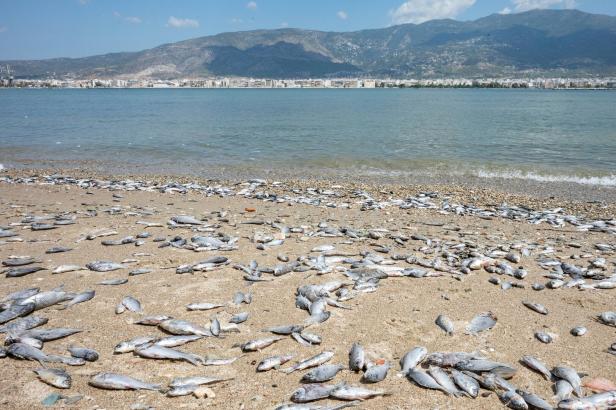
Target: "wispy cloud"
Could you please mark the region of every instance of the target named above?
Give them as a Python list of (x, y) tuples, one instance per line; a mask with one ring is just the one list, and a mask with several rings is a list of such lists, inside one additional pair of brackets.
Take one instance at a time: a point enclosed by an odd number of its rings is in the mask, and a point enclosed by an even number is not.
[(250, 9), (251, 10), (256, 10), (258, 7), (257, 3), (254, 1), (250, 1), (246, 4), (246, 8)]
[(504, 15), (509, 14), (513, 13), (512, 12), (511, 8), (507, 7), (506, 7), (500, 11), (499, 14), (503, 14)]
[(281, 28), (285, 28), (289, 27), (289, 23), (287, 22), (282, 22), (280, 25)]
[(8, 27), (4, 26), (0, 26), (0, 33), (3, 33), (8, 31)]
[(113, 14), (115, 17), (122, 20), (132, 24), (140, 24), (142, 21), (142, 19), (138, 17), (134, 16), (124, 16), (120, 13), (114, 10)]
[(233, 18), (230, 20), (232, 24), (241, 24), (243, 23), (243, 19), (239, 18)]
[(172, 16), (170, 16), (168, 20), (167, 25), (168, 27), (177, 28), (195, 28), (199, 27), (199, 21), (194, 19), (184, 18), (179, 18)]
[(91, 1), (89, 0), (78, 0), (78, 1), (81, 5), (85, 5), (89, 3)]
[(456, 17), (461, 13), (475, 4), (476, 0), (409, 0), (400, 5), (397, 9), (391, 12), (391, 16), (393, 24), (416, 23), (421, 23), (426, 21), (435, 19), (452, 18)]
[(571, 9), (576, 7), (576, 0), (512, 0), (512, 4), (514, 5), (516, 11), (521, 12), (536, 9), (545, 9), (553, 7), (557, 7)]
[(347, 20), (348, 18), (348, 13), (342, 10), (337, 12), (337, 17), (342, 20)]

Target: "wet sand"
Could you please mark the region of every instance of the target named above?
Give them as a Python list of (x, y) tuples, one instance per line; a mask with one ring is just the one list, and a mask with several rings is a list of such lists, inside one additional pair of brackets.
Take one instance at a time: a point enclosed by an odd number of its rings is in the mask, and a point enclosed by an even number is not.
[[(360, 342), (371, 359), (384, 359), (393, 365), (384, 382), (363, 386), (386, 391), (392, 395), (366, 401), (359, 408), (372, 409), (464, 408), (487, 409), (504, 407), (493, 393), (476, 399), (447, 397), (443, 393), (422, 389), (397, 375), (399, 358), (414, 346), (425, 346), (430, 351), (479, 351), (494, 360), (515, 365), (518, 371), (511, 383), (552, 401), (552, 384), (517, 362), (523, 355), (532, 354), (542, 359), (548, 366), (567, 365), (591, 376), (616, 380), (616, 357), (605, 352), (616, 339), (616, 329), (593, 320), (601, 311), (616, 310), (615, 290), (548, 289), (538, 292), (531, 289), (532, 282), (548, 282), (536, 261), (537, 252), (519, 262), (530, 274), (522, 281), (526, 288), (503, 290), (487, 281), (492, 275), (481, 269), (457, 278), (449, 274), (434, 278), (389, 278), (381, 281), (378, 290), (343, 302), (353, 310), (330, 309), (331, 319), (309, 329), (323, 338), (321, 346), (303, 347), (289, 337), (257, 353), (248, 353), (229, 366), (196, 367), (186, 363), (149, 360), (129, 354), (113, 355), (113, 347), (121, 341), (146, 334), (163, 335), (159, 329), (131, 324), (141, 316), (134, 313), (114, 314), (115, 307), (126, 294), (139, 299), (146, 315), (163, 314), (205, 325), (215, 316), (224, 322), (240, 311), (250, 312), (249, 320), (239, 326), (242, 332), (226, 334), (224, 338), (206, 338), (179, 348), (199, 355), (226, 358), (242, 354), (234, 345), (270, 335), (261, 331), (265, 327), (304, 322), (308, 313), (295, 307), (295, 289), (301, 285), (348, 279), (339, 272), (317, 275), (315, 271), (290, 273), (273, 281), (249, 285), (232, 263), (248, 264), (253, 258), (262, 266), (275, 267), (277, 254), (284, 253), (293, 260), (321, 244), (333, 244), (336, 249), (353, 253), (375, 250), (375, 245), (392, 246), (391, 253), (410, 254), (430, 260), (435, 254), (421, 252), (426, 243), (412, 239), (400, 246), (387, 237), (352, 241), (345, 237), (329, 238), (290, 233), (282, 246), (262, 251), (249, 239), (257, 232), (276, 234), (272, 226), (241, 224), (256, 219), (280, 222), (288, 226), (308, 226), (307, 231), (315, 232), (319, 223), (362, 230), (383, 229), (408, 236), (416, 234), (453, 243), (475, 243), (490, 249), (519, 242), (554, 247), (556, 257), (566, 260), (573, 254), (590, 254), (607, 258), (607, 276), (614, 274), (615, 253), (601, 255), (593, 246), (598, 243), (616, 244), (616, 236), (598, 232), (580, 232), (568, 225), (562, 228), (496, 218), (487, 220), (476, 217), (444, 214), (436, 210), (387, 208), (379, 211), (361, 211), (357, 205), (346, 209), (272, 203), (238, 197), (209, 197), (191, 192), (184, 194), (164, 194), (153, 192), (119, 192), (124, 198), (114, 200), (112, 191), (64, 186), (12, 185), (0, 183), (0, 225), (11, 225), (26, 216), (74, 212), (77, 223), (44, 232), (14, 226), (23, 242), (0, 242), (0, 260), (15, 254), (37, 256), (48, 269), (64, 264), (84, 265), (95, 260), (139, 260), (127, 269), (108, 273), (81, 271), (52, 275), (49, 269), (20, 278), (1, 278), (0, 295), (35, 285), (45, 291), (63, 285), (69, 291), (97, 290), (94, 299), (63, 311), (50, 307), (36, 313), (50, 319), (46, 327), (76, 327), (85, 332), (45, 344), (43, 351), (66, 355), (67, 345), (87, 346), (100, 352), (100, 360), (81, 367), (66, 367), (74, 380), (70, 391), (61, 391), (38, 381), (32, 370), (39, 367), (38, 363), (2, 358), (3, 371), (0, 377), (1, 407), (16, 409), (36, 408), (49, 393), (84, 396), (73, 408), (166, 408), (267, 409), (288, 402), (304, 371), (288, 375), (278, 371), (255, 373), (256, 364), (265, 357), (291, 353), (302, 359), (326, 350), (336, 352), (330, 363), (348, 364), (348, 352), (353, 342)], [(104, 391), (86, 384), (92, 374), (109, 371), (126, 374), (148, 382), (167, 384), (173, 377), (199, 375), (234, 377), (232, 381), (211, 386), (217, 397), (200, 400), (192, 396), (169, 398), (157, 392)], [(181, 236), (189, 239), (194, 233), (185, 228), (169, 229), (165, 224), (174, 215), (191, 215), (220, 226), (215, 231), (239, 237), (238, 250), (197, 253), (186, 249), (160, 248), (151, 238)], [(226, 256), (233, 262), (219, 270), (180, 275), (174, 273), (178, 265), (198, 262), (216, 254)], [(250, 305), (230, 306), (207, 312), (188, 312), (184, 306), (193, 302), (228, 303), (236, 291), (251, 292), (254, 300)], [(492, 311), (499, 320), (493, 329), (474, 336), (464, 334), (464, 327), (477, 313)], [(566, 207), (597, 216), (612, 217), (614, 204), (566, 203)], [(122, 238), (145, 231), (153, 233), (144, 245), (101, 246), (101, 240)], [(128, 276), (129, 269), (151, 268), (154, 272), (129, 278), (127, 285), (99, 286), (101, 280)], [(480, 202), (501, 202), (499, 195), (478, 189), (476, 194), (464, 189), (457, 195)], [(433, 323), (440, 313), (453, 319), (456, 331), (449, 337)], [(85, 235), (102, 227), (118, 231), (116, 236), (79, 241)], [(359, 384), (361, 375), (344, 369), (332, 382)], [(552, 344), (542, 344), (532, 336), (539, 329), (559, 335)], [(547, 306), (549, 315), (536, 314), (521, 304), (526, 299)], [(44, 252), (55, 245), (75, 248), (71, 252), (49, 255)], [(589, 332), (580, 338), (570, 335), (570, 329), (583, 324)], [(537, 204), (556, 205), (560, 201), (528, 197)], [(166, 227), (145, 228), (136, 221), (159, 222)], [(228, 222), (221, 222), (212, 212), (227, 211)], [(588, 258), (568, 261), (586, 267)], [(97, 217), (83, 215), (86, 210), (97, 210)], [(118, 213), (105, 213), (111, 207), (121, 207)], [(143, 209), (153, 210), (153, 215), (142, 215)], [(411, 267), (403, 260), (395, 265)], [(567, 246), (574, 241), (582, 248)], [(152, 255), (134, 257), (135, 252)]]

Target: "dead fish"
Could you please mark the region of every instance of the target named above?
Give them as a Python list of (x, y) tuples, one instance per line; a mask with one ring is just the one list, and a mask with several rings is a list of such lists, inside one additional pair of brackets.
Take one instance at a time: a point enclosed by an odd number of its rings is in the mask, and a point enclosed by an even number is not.
[(83, 331), (79, 329), (65, 328), (58, 328), (42, 329), (39, 328), (27, 330), (19, 335), (33, 338), (38, 339), (45, 342), (56, 340), (63, 338), (82, 332)]
[(443, 331), (445, 331), (447, 335), (453, 335), (454, 330), (454, 326), (452, 321), (447, 316), (440, 314), (435, 321), (435, 324), (440, 327)]
[(390, 395), (384, 391), (380, 390), (372, 390), (357, 386), (347, 385), (345, 384), (335, 388), (330, 394), (330, 397), (335, 399), (349, 401), (353, 401), (358, 400), (362, 401), (376, 397)]
[(155, 345), (169, 348), (176, 347), (192, 342), (199, 340), (203, 338), (203, 336), (197, 335), (181, 335), (177, 336), (170, 336), (162, 338), (154, 342)]
[(99, 358), (99, 353), (92, 349), (69, 346), (68, 350), (72, 357), (79, 358), (83, 359), (89, 362), (96, 362)]
[(324, 399), (330, 396), (330, 394), (337, 388), (341, 386), (337, 385), (312, 384), (308, 384), (298, 388), (292, 393), (291, 397), (291, 401), (298, 403), (305, 403), (318, 400)]
[(309, 344), (313, 345), (317, 345), (321, 344), (322, 340), (322, 338), (318, 335), (304, 331), (301, 331), (299, 335), (302, 339), (308, 342)]
[(539, 331), (535, 332), (535, 334), (536, 339), (537, 339), (543, 343), (548, 344), (552, 342), (553, 342), (554, 338), (548, 333), (542, 331)]
[(25, 305), (30, 303), (34, 303), (35, 310), (38, 310), (46, 308), (62, 302), (68, 301), (74, 297), (74, 294), (64, 291), (60, 289), (55, 290), (40, 292), (32, 296), (25, 299), (19, 301), (18, 304)]
[(212, 335), (218, 337), (220, 334), (221, 330), (221, 326), (219, 320), (216, 318), (214, 318), (211, 322), (210, 329), (210, 333), (211, 331)]
[(577, 326), (573, 328), (572, 328), (570, 332), (573, 336), (582, 336), (586, 334), (587, 332), (587, 328), (583, 326)]
[(0, 327), (0, 333), (11, 333), (18, 334), (31, 329), (44, 325), (48, 322), (48, 319), (46, 318), (35, 316), (29, 316), (27, 317), (18, 319), (12, 322)]
[(471, 377), (455, 369), (451, 369), (451, 373), (454, 381), (456, 385), (470, 397), (475, 398), (478, 396), (480, 387), (477, 381)]
[(423, 361), (427, 354), (427, 350), (424, 346), (420, 346), (414, 348), (410, 351), (405, 354), (400, 360), (401, 371), (404, 375), (410, 370), (415, 368), (422, 361)]
[(139, 269), (133, 270), (128, 273), (128, 276), (136, 276), (151, 273), (152, 271), (152, 269), (143, 268)]
[(52, 362), (57, 363), (61, 363), (70, 366), (82, 366), (86, 363), (84, 359), (72, 357), (63, 356), (50, 354), (48, 357), (49, 361)]
[(354, 343), (349, 353), (349, 366), (350, 370), (357, 372), (364, 369), (365, 365), (365, 353), (362, 346), (358, 343)]
[(7, 354), (12, 357), (18, 359), (34, 361), (38, 361), (39, 363), (51, 361), (49, 357), (43, 352), (39, 349), (33, 347), (22, 343), (15, 343), (10, 345), (7, 349)]
[(561, 379), (557, 379), (554, 385), (555, 399), (559, 402), (568, 399), (572, 396), (573, 388), (568, 381)]
[(368, 367), (362, 377), (362, 382), (367, 383), (377, 383), (383, 381), (387, 376), (388, 372), (391, 367), (390, 363), (383, 363), (385, 364), (375, 365)]
[(7, 278), (21, 277), (46, 269), (39, 266), (26, 266), (24, 267), (17, 267), (8, 269), (3, 272)]
[(525, 301), (523, 302), (522, 302), (527, 308), (541, 314), (546, 315), (548, 314), (548, 311), (546, 307), (538, 303), (528, 302), (530, 301)]
[(295, 355), (289, 354), (291, 355), (281, 355), (269, 357), (262, 360), (257, 366), (257, 372), (261, 372), (268, 371), (272, 369), (277, 368), (284, 364), (293, 359)]
[(591, 409), (608, 409), (616, 406), (616, 391), (609, 392), (601, 393), (581, 398), (574, 398), (561, 401), (557, 404), (559, 409), (568, 410)]
[(162, 386), (158, 384), (151, 384), (125, 375), (110, 373), (98, 373), (91, 378), (88, 384), (94, 387), (111, 390), (145, 390), (160, 391), (162, 390)]
[(333, 358), (334, 353), (329, 351), (325, 351), (319, 354), (302, 361), (291, 367), (286, 369), (282, 369), (281, 371), (288, 374), (300, 370), (304, 370), (308, 368), (315, 367), (327, 362)]
[(435, 352), (425, 357), (425, 362), (429, 365), (435, 365), (439, 367), (455, 367), (458, 363), (470, 360), (485, 359), (482, 355), (477, 353), (457, 352)]
[(67, 252), (72, 250), (72, 248), (62, 247), (53, 247), (48, 249), (44, 252), (47, 254), (53, 254)]
[(16, 267), (28, 265), (36, 262), (36, 259), (32, 257), (10, 257), (10, 258), (2, 261), (2, 265), (8, 267)]
[(522, 398), (532, 409), (541, 410), (553, 410), (553, 406), (552, 406), (540, 397), (534, 394), (521, 390), (515, 390)]
[(111, 279), (102, 281), (98, 283), (100, 285), (115, 286), (124, 284), (128, 282), (128, 279), (123, 278), (120, 278), (116, 279)]
[(304, 327), (305, 326), (292, 324), (293, 325), (284, 325), (272, 327), (264, 329), (265, 332), (270, 332), (279, 335), (290, 335), (293, 333), (297, 333), (301, 332), (304, 328)]
[(492, 329), (495, 325), (497, 321), (497, 317), (491, 312), (486, 312), (478, 315), (473, 318), (469, 324), (466, 329), (469, 334), (477, 334), (477, 333)]
[(609, 311), (601, 313), (598, 317), (598, 321), (606, 325), (616, 327), (616, 312)]
[(52, 271), (52, 274), (58, 274), (65, 273), (82, 270), (85, 269), (81, 266), (77, 265), (61, 265), (57, 267)]
[(255, 340), (252, 340), (242, 344), (239, 346), (244, 352), (259, 351), (283, 339), (283, 337), (273, 337), (269, 338)]
[(509, 390), (502, 393), (498, 394), (500, 400), (508, 407), (515, 410), (528, 410), (528, 406), (524, 399), (517, 393), (513, 390)]
[(344, 368), (342, 365), (329, 365), (325, 364), (319, 366), (314, 369), (303, 375), (301, 381), (305, 383), (319, 383), (328, 381), (334, 379), (338, 372)]
[(529, 355), (526, 355), (521, 358), (520, 362), (527, 367), (541, 374), (546, 380), (550, 380), (552, 375), (548, 369), (546, 365), (537, 358)]
[(202, 364), (205, 366), (223, 366), (231, 364), (238, 360), (240, 358), (244, 356), (242, 354), (241, 356), (229, 358), (217, 358), (205, 357)]
[(157, 326), (165, 331), (174, 335), (198, 335), (208, 337), (212, 336), (211, 331), (203, 327), (184, 320), (176, 319), (170, 319), (162, 322)]
[(29, 302), (31, 303), (16, 304), (11, 306), (7, 309), (1, 312), (0, 313), (0, 325), (10, 321), (22, 316), (26, 316), (34, 311), (36, 306), (35, 303)]
[(457, 388), (454, 382), (450, 377), (444, 370), (439, 367), (435, 366), (429, 366), (428, 372), (433, 379), (446, 390), (448, 394), (458, 397), (463, 394)]
[(67, 389), (71, 387), (72, 381), (71, 377), (66, 371), (62, 369), (46, 368), (39, 368), (34, 370), (40, 380), (54, 387), (63, 389)]
[(159, 359), (178, 361), (185, 361), (197, 366), (202, 362), (202, 358), (196, 355), (155, 344), (144, 344), (146, 345), (136, 346), (134, 354), (140, 357), (151, 359)]
[(142, 336), (138, 337), (125, 341), (121, 342), (114, 347), (114, 353), (126, 353), (133, 352), (136, 347), (142, 345), (153, 342), (153, 341), (157, 340), (157, 337), (148, 335), (149, 336)]
[(33, 288), (28, 288), (19, 290), (11, 293), (5, 296), (0, 302), (1, 303), (7, 302), (11, 301), (10, 302), (27, 298), (39, 293), (40, 289), (41, 288), (35, 287)]
[(594, 392), (601, 392), (616, 391), (616, 384), (610, 380), (601, 377), (597, 377), (583, 382), (582, 386), (588, 388)]
[(517, 371), (515, 368), (506, 364), (483, 359), (472, 359), (470, 360), (463, 361), (456, 364), (456, 369), (469, 371), (478, 373), (485, 372), (491, 372), (500, 376), (508, 379), (512, 377)]
[(124, 265), (108, 261), (97, 261), (86, 264), (86, 266), (89, 270), (97, 272), (108, 272), (127, 268)]
[(136, 299), (130, 296), (125, 296), (120, 303), (116, 306), (116, 314), (121, 314), (127, 309), (132, 312), (141, 313), (142, 309), (140, 302)]
[(248, 319), (249, 315), (249, 313), (247, 312), (243, 312), (235, 315), (229, 320), (229, 323), (239, 324), (244, 322)]
[(205, 303), (193, 303), (186, 306), (187, 310), (190, 311), (205, 311), (220, 308), (226, 306), (223, 304), (216, 304), (204, 302)]
[(88, 290), (90, 291), (85, 291), (79, 294), (78, 294), (69, 301), (63, 308), (65, 309), (75, 305), (81, 303), (91, 300), (95, 295), (95, 291), (93, 290)]
[(148, 326), (156, 326), (163, 322), (163, 321), (172, 319), (172, 317), (165, 315), (154, 315), (150, 316), (147, 316), (142, 318), (135, 322), (133, 323), (136, 324)]
[(203, 223), (195, 218), (195, 217), (183, 215), (179, 215), (181, 216), (175, 216), (170, 219), (177, 224), (184, 225), (202, 225)]
[(424, 388), (430, 389), (439, 390), (446, 394), (450, 393), (445, 389), (438, 383), (428, 374), (422, 371), (413, 369), (409, 369), (406, 374), (406, 377), (417, 385)]
[(176, 387), (188, 385), (193, 385), (197, 386), (206, 385), (210, 385), (233, 380), (233, 377), (227, 378), (214, 377), (204, 376), (190, 376), (186, 377), (177, 377), (172, 380), (169, 386), (172, 387)]
[(181, 386), (172, 387), (166, 392), (167, 397), (180, 397), (192, 394), (200, 387), (196, 385), (179, 385)]
[(581, 380), (576, 370), (572, 368), (564, 366), (557, 366), (552, 369), (552, 374), (556, 377), (560, 379), (566, 380), (573, 388), (573, 390), (578, 397), (582, 397)]

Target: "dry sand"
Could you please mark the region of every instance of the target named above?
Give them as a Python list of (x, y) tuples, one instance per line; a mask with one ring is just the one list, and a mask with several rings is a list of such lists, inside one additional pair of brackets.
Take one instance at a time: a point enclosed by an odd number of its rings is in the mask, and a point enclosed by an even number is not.
[[(299, 285), (345, 279), (341, 272), (318, 276), (312, 272), (292, 273), (270, 282), (248, 285), (231, 265), (216, 271), (182, 275), (174, 273), (177, 266), (221, 254), (242, 265), (255, 258), (261, 266), (275, 266), (278, 252), (293, 258), (306, 254), (317, 245), (332, 244), (345, 251), (371, 250), (376, 243), (395, 247), (393, 252), (419, 255), (423, 242), (411, 240), (401, 247), (388, 238), (344, 244), (349, 238), (305, 238), (300, 234), (292, 234), (281, 247), (260, 252), (249, 239), (255, 231), (276, 232), (271, 227), (238, 224), (249, 219), (279, 220), (289, 226), (309, 225), (314, 230), (320, 222), (357, 228), (384, 228), (409, 235), (415, 233), (456, 243), (469, 240), (494, 246), (523, 241), (554, 246), (557, 256), (566, 259), (572, 254), (595, 253), (594, 243), (616, 243), (614, 235), (578, 232), (571, 227), (559, 228), (498, 219), (487, 221), (479, 218), (444, 215), (428, 210), (363, 211), (268, 203), (235, 197), (226, 198), (208, 197), (194, 193), (184, 195), (141, 192), (121, 192), (124, 198), (114, 203), (111, 192), (63, 186), (32, 186), (0, 184), (0, 226), (18, 222), (26, 215), (39, 215), (97, 209), (98, 217), (78, 216), (76, 224), (49, 231), (16, 230), (24, 241), (0, 244), (0, 260), (12, 255), (31, 255), (41, 259), (47, 269), (64, 264), (84, 264), (96, 260), (123, 261), (137, 252), (151, 253), (129, 267), (153, 268), (152, 273), (129, 278), (127, 285), (101, 286), (95, 283), (108, 278), (127, 277), (128, 270), (105, 273), (83, 271), (52, 275), (49, 269), (23, 277), (0, 279), (0, 295), (35, 285), (46, 291), (62, 284), (70, 291), (97, 290), (94, 299), (63, 311), (50, 307), (36, 313), (49, 318), (48, 327), (76, 327), (85, 332), (45, 344), (44, 352), (66, 354), (67, 345), (87, 346), (100, 352), (100, 360), (81, 367), (67, 367), (74, 381), (70, 391), (60, 391), (40, 382), (32, 371), (38, 363), (3, 358), (0, 378), (1, 408), (36, 409), (49, 393), (56, 392), (69, 396), (80, 394), (85, 398), (70, 407), (120, 409), (138, 404), (160, 408), (267, 409), (288, 401), (303, 373), (255, 372), (256, 364), (266, 356), (293, 353), (302, 359), (328, 349), (336, 353), (331, 363), (348, 364), (348, 352), (353, 342), (360, 342), (371, 358), (383, 358), (394, 365), (385, 381), (368, 387), (385, 390), (392, 395), (364, 402), (360, 409), (503, 408), (495, 394), (473, 400), (450, 398), (439, 392), (421, 389), (397, 375), (399, 357), (416, 345), (426, 346), (429, 351), (481, 351), (494, 360), (514, 364), (519, 370), (511, 382), (551, 400), (551, 384), (517, 362), (525, 354), (534, 354), (550, 366), (565, 364), (590, 375), (616, 380), (616, 357), (605, 352), (616, 339), (616, 329), (592, 320), (601, 312), (616, 309), (616, 290), (586, 291), (571, 289), (533, 291), (529, 284), (547, 281), (531, 255), (520, 262), (529, 272), (524, 289), (504, 290), (487, 282), (491, 274), (478, 270), (458, 281), (449, 275), (437, 278), (390, 278), (382, 281), (378, 290), (345, 302), (352, 310), (331, 309), (331, 319), (310, 329), (324, 338), (321, 346), (303, 348), (290, 337), (258, 353), (248, 353), (230, 366), (196, 367), (186, 363), (148, 360), (129, 354), (113, 355), (116, 343), (144, 334), (163, 334), (156, 328), (130, 324), (140, 316), (134, 313), (114, 314), (115, 305), (127, 294), (140, 300), (146, 314), (165, 314), (207, 325), (214, 315), (225, 320), (241, 310), (251, 313), (248, 321), (240, 326), (241, 333), (200, 340), (179, 348), (202, 356), (233, 357), (242, 353), (233, 345), (268, 335), (260, 331), (267, 326), (300, 323), (307, 318), (306, 312), (295, 307), (295, 290)], [(217, 221), (210, 213), (227, 209), (230, 223), (221, 223), (220, 232), (239, 237), (239, 251), (198, 253), (169, 247), (160, 249), (152, 237), (193, 236), (189, 229), (148, 228), (135, 224), (138, 219), (165, 224), (171, 216), (185, 214)], [(235, 377), (233, 381), (211, 386), (217, 397), (200, 400), (192, 396), (169, 398), (157, 392), (104, 391), (87, 385), (90, 375), (107, 371), (126, 374), (143, 380), (165, 384), (176, 376), (203, 375)], [(250, 291), (254, 296), (251, 304), (205, 312), (187, 312), (185, 306), (192, 302), (229, 302), (236, 291)], [(463, 328), (472, 317), (484, 311), (493, 311), (499, 319), (495, 328), (476, 336), (464, 335)], [(101, 246), (101, 239), (116, 239), (146, 231), (153, 233), (144, 246)], [(457, 332), (449, 337), (433, 323), (438, 314), (445, 314), (453, 319)], [(119, 231), (117, 236), (77, 242), (83, 235), (103, 227)], [(551, 312), (545, 317), (522, 306), (523, 299), (544, 304)], [(540, 329), (559, 335), (552, 344), (541, 344), (532, 334)], [(345, 369), (333, 381), (359, 384), (360, 376)], [(588, 335), (574, 338), (568, 331), (578, 324), (588, 327)], [(127, 216), (124, 211), (138, 211), (144, 207), (156, 210), (153, 216)], [(71, 252), (49, 255), (44, 251), (53, 246), (75, 247)], [(123, 207), (122, 213), (113, 215), (103, 212), (111, 206)], [(612, 275), (616, 259), (613, 254), (606, 256)], [(581, 250), (566, 245), (572, 241), (582, 245)], [(256, 213), (243, 212), (246, 207), (256, 208)], [(585, 267), (587, 261), (573, 261)], [(444, 223), (441, 227), (425, 224)]]

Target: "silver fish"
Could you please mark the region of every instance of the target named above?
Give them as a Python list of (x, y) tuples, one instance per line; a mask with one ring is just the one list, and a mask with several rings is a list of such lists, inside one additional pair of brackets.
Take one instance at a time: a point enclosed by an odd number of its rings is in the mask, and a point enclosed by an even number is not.
[(535, 333), (535, 337), (540, 341), (543, 343), (547, 344), (551, 343), (554, 339), (551, 334), (542, 331), (538, 331)]
[(216, 318), (215, 318), (211, 320), (210, 331), (214, 337), (215, 335), (217, 338), (220, 334), (221, 330), (221, 326), (219, 320)]
[(86, 266), (89, 270), (97, 272), (108, 272), (126, 268), (126, 266), (116, 263), (109, 261), (97, 261), (86, 264)]
[(389, 363), (378, 365), (374, 365), (367, 368), (361, 380), (365, 383), (377, 383), (383, 381), (387, 376), (388, 372), (391, 367)]
[(292, 324), (294, 325), (285, 325), (272, 327), (264, 329), (264, 331), (273, 333), (279, 335), (290, 335), (293, 333), (297, 333), (301, 332), (304, 328), (304, 326), (300, 325), (296, 325)]
[(419, 386), (424, 388), (438, 390), (443, 391), (445, 394), (449, 394), (449, 392), (428, 374), (422, 371), (417, 370), (413, 369), (409, 369), (406, 374), (407, 378), (414, 383)]
[(609, 326), (613, 326), (616, 327), (616, 312), (609, 311), (601, 313), (598, 317), (599, 322)]
[(139, 336), (141, 337), (134, 338), (130, 340), (121, 342), (114, 347), (114, 353), (126, 353), (133, 352), (137, 346), (143, 345), (157, 340), (157, 337), (153, 336)]
[(541, 374), (546, 380), (550, 380), (552, 375), (545, 364), (535, 357), (528, 355), (526, 355), (521, 358), (520, 362), (529, 368)]
[(46, 318), (35, 316), (29, 316), (24, 318), (20, 318), (3, 326), (0, 326), (0, 333), (9, 333), (18, 334), (24, 331), (44, 325), (48, 322), (48, 319)]
[(255, 340), (252, 340), (242, 344), (239, 346), (244, 352), (259, 351), (283, 339), (283, 337), (273, 337), (269, 338)]
[(226, 306), (223, 304), (217, 304), (204, 302), (202, 303), (192, 303), (186, 306), (187, 310), (190, 311), (203, 311), (215, 309)]
[(46, 368), (40, 368), (34, 370), (40, 380), (54, 387), (63, 389), (67, 389), (71, 387), (72, 381), (71, 377), (66, 371), (62, 369)]
[(424, 346), (419, 346), (414, 348), (405, 354), (400, 360), (401, 371), (404, 375), (410, 370), (415, 368), (417, 365), (423, 361), (427, 354), (427, 350)]
[(524, 399), (517, 393), (513, 390), (508, 390), (503, 393), (499, 394), (500, 400), (508, 407), (515, 410), (528, 410), (528, 406)]
[(315, 367), (327, 362), (333, 358), (334, 353), (329, 351), (324, 351), (324, 352), (304, 360), (289, 368), (281, 370), (285, 373), (291, 373), (295, 371), (302, 370), (313, 367)]
[(350, 370), (357, 372), (364, 369), (365, 365), (365, 353), (362, 346), (358, 343), (354, 343), (349, 353), (349, 366)]
[(147, 316), (140, 319), (133, 323), (148, 326), (157, 326), (161, 323), (166, 320), (172, 319), (172, 317), (165, 315), (154, 315), (150, 316)]
[(268, 371), (272, 369), (277, 368), (291, 360), (296, 356), (291, 354), (289, 355), (281, 355), (269, 357), (262, 360), (257, 366), (257, 371), (260, 372)]
[(576, 370), (572, 368), (564, 366), (557, 366), (552, 369), (552, 374), (556, 377), (560, 379), (566, 380), (573, 388), (573, 390), (578, 397), (582, 397), (581, 380)]
[(176, 319), (170, 319), (162, 322), (157, 326), (165, 331), (174, 335), (198, 335), (206, 337), (212, 336), (211, 331), (203, 327), (184, 320)]
[(340, 386), (336, 385), (314, 384), (308, 384), (298, 388), (292, 393), (291, 397), (291, 401), (298, 403), (305, 403), (317, 400), (324, 399), (330, 396), (333, 391)]
[(247, 312), (243, 312), (233, 316), (229, 321), (229, 323), (239, 324), (244, 322), (248, 319), (249, 315), (249, 313)]
[(115, 286), (124, 284), (128, 282), (128, 279), (123, 278), (120, 278), (116, 279), (111, 279), (102, 281), (98, 283), (100, 285)]
[(610, 391), (608, 392), (600, 393), (582, 398), (576, 398), (564, 400), (558, 403), (558, 408), (565, 410), (606, 409), (613, 408), (616, 404), (616, 391)]
[(134, 351), (135, 355), (145, 358), (154, 359), (162, 359), (178, 361), (185, 361), (197, 366), (201, 363), (203, 359), (197, 355), (154, 344), (151, 345), (147, 344), (145, 345), (137, 346)]
[(319, 366), (314, 369), (303, 375), (301, 381), (307, 383), (319, 383), (328, 381), (333, 379), (343, 367), (342, 365), (329, 365), (325, 364)]
[(82, 303), (91, 300), (95, 295), (95, 291), (93, 290), (88, 290), (90, 291), (85, 291), (79, 294), (78, 294), (74, 297), (65, 305), (64, 304), (64, 308), (68, 308), (76, 304)]
[(228, 365), (233, 363), (240, 358), (244, 356), (243, 355), (241, 356), (229, 358), (217, 358), (205, 357), (202, 364), (205, 366), (223, 366)]
[(497, 321), (497, 317), (491, 312), (486, 312), (478, 315), (474, 317), (466, 328), (466, 329), (469, 334), (477, 334), (477, 333), (492, 329), (495, 325)]
[(336, 388), (330, 393), (330, 397), (340, 400), (352, 401), (359, 400), (361, 401), (380, 396), (390, 395), (384, 391), (380, 390), (372, 390), (357, 386), (347, 385), (346, 384)]
[(98, 373), (90, 378), (89, 384), (94, 387), (111, 390), (145, 390), (162, 391), (162, 385), (147, 383), (129, 376), (112, 373)]
[(462, 394), (457, 388), (454, 382), (450, 377), (444, 370), (439, 367), (435, 366), (430, 366), (428, 370), (429, 373), (439, 385), (440, 385), (451, 395), (458, 397)]
[(573, 336), (582, 336), (586, 334), (587, 332), (587, 328), (583, 326), (577, 326), (573, 328), (572, 328), (570, 332)]
[(568, 381), (561, 379), (557, 379), (554, 385), (555, 398), (559, 402), (570, 398), (573, 392), (573, 388)]
[(86, 348), (82, 348), (71, 346), (68, 349), (68, 350), (72, 357), (84, 359), (85, 360), (91, 362), (97, 361), (99, 358), (99, 353), (94, 350)]
[(548, 314), (548, 311), (546, 307), (541, 304), (527, 301), (523, 301), (522, 303), (529, 309), (541, 314), (546, 315)]
[(189, 376), (187, 377), (177, 377), (172, 380), (169, 386), (172, 387), (176, 387), (186, 385), (194, 385), (198, 386), (205, 385), (209, 385), (223, 382), (233, 380), (233, 377), (227, 378), (214, 377), (206, 376)]
[(49, 357), (45, 353), (38, 349), (28, 345), (21, 343), (14, 343), (9, 346), (7, 350), (8, 355), (17, 359), (27, 360), (34, 361), (38, 361), (39, 363), (51, 361)]
[(453, 335), (454, 330), (454, 326), (452, 321), (447, 316), (440, 314), (435, 321), (435, 324), (440, 327), (443, 331), (445, 331), (447, 335)]
[(451, 373), (454, 381), (457, 386), (469, 395), (469, 397), (476, 398), (479, 393), (479, 386), (478, 382), (474, 379), (455, 369), (451, 369)]
[(197, 335), (181, 335), (177, 336), (171, 336), (162, 338), (154, 342), (155, 345), (169, 348), (176, 347), (192, 342), (199, 340), (203, 338), (203, 336)]
[(517, 390), (517, 392), (530, 407), (537, 410), (551, 410), (554, 408), (550, 404), (540, 397), (532, 393), (521, 390)]
[(85, 269), (82, 266), (78, 265), (61, 265), (57, 267), (52, 271), (52, 274), (58, 274), (72, 272), (81, 270)]

